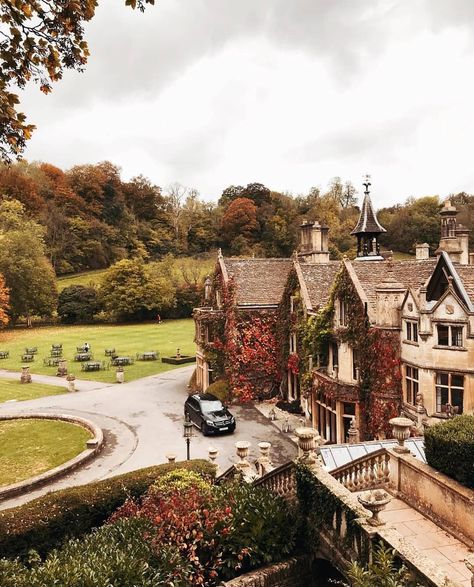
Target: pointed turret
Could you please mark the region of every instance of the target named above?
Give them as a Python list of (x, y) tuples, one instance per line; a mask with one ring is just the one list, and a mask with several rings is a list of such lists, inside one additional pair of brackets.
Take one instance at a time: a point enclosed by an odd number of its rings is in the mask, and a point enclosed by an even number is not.
[(378, 239), (379, 235), (387, 231), (379, 223), (371, 202), (369, 188), (371, 184), (369, 180), (370, 176), (366, 176), (365, 182), (362, 184), (365, 186), (364, 199), (357, 225), (350, 233), (356, 235), (358, 240), (357, 260), (384, 260), (380, 255)]

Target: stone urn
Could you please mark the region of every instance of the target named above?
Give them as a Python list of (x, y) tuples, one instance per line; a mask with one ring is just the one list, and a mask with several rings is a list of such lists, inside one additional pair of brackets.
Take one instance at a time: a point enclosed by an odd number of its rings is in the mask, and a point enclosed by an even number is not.
[(176, 461), (176, 454), (170, 453), (166, 455), (166, 456), (168, 463), (175, 463)]
[(57, 374), (55, 375), (62, 377), (67, 375), (67, 360), (65, 359), (61, 359), (58, 364)]
[(237, 454), (240, 460), (236, 465), (238, 468), (242, 469), (250, 467), (250, 465), (247, 459), (250, 449), (251, 443), (247, 441), (239, 441), (235, 443), (235, 445)]
[(260, 459), (263, 460), (269, 461), (269, 454), (271, 446), (271, 443), (263, 441), (264, 442), (259, 442), (258, 447), (259, 445)]
[(411, 451), (406, 447), (405, 447), (404, 443), (410, 436), (410, 430), (413, 425), (413, 421), (408, 418), (402, 417), (398, 417), (388, 420), (392, 427), (393, 436), (398, 442), (398, 446), (393, 449), (399, 453), (408, 453)]
[(385, 522), (379, 518), (379, 514), (391, 500), (391, 496), (386, 492), (382, 490), (374, 490), (358, 496), (358, 500), (364, 508), (371, 512), (372, 517), (367, 519), (368, 523), (373, 526), (380, 526), (385, 524)]
[(320, 440), (319, 432), (315, 429), (307, 427), (300, 427), (295, 430), (298, 440), (298, 445), (300, 452), (299, 461), (308, 464), (316, 464), (317, 459), (314, 453), (317, 445), (316, 443)]

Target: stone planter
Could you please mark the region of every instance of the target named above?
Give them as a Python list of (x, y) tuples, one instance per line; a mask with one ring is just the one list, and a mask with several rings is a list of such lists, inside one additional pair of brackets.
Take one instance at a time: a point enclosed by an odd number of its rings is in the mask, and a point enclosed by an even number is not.
[(299, 458), (300, 462), (308, 464), (313, 464), (318, 461), (314, 452), (316, 448), (316, 440), (320, 439), (318, 431), (312, 428), (306, 427), (296, 428), (295, 432), (298, 438), (298, 445), (301, 455)]
[(235, 443), (235, 445), (237, 454), (240, 460), (236, 465), (238, 468), (243, 469), (250, 467), (250, 465), (247, 459), (250, 449), (251, 443), (247, 441), (239, 441)]
[(119, 383), (124, 383), (124, 376), (125, 378), (124, 372), (124, 368), (120, 366), (116, 368), (116, 382)]
[(67, 360), (63, 359), (61, 359), (58, 364), (58, 369), (56, 375), (62, 377), (67, 375)]
[(69, 392), (74, 392), (76, 391), (75, 384), (75, 377), (73, 374), (69, 374), (66, 378), (67, 382), (67, 388)]
[(391, 500), (391, 496), (386, 492), (379, 490), (371, 491), (367, 494), (358, 496), (358, 500), (364, 508), (371, 512), (372, 517), (367, 519), (368, 523), (373, 526), (380, 526), (386, 523), (379, 518), (379, 514)]
[(398, 442), (398, 446), (393, 449), (399, 453), (410, 453), (409, 449), (405, 447), (404, 443), (410, 436), (410, 430), (413, 425), (413, 421), (408, 418), (402, 417), (392, 418), (389, 422), (392, 426), (393, 436)]

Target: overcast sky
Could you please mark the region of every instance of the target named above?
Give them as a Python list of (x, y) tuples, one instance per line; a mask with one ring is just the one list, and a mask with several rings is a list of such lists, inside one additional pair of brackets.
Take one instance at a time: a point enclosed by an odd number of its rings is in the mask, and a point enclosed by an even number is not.
[(199, 190), (203, 198), (216, 200), (225, 186), (260, 181), (274, 190), (304, 193), (316, 184), (324, 188), (333, 176), (351, 179), (361, 192), (362, 175), (371, 173), (374, 205), (379, 207), (404, 200), (408, 197), (474, 190), (473, 138), (474, 134), (474, 1), (465, 0), (159, 0), (142, 15), (124, 6), (124, 0), (100, 0), (100, 6), (87, 31), (91, 54), (85, 73), (68, 72), (47, 97), (32, 85), (23, 96), (22, 108), (38, 128), (25, 153), (26, 159), (47, 161), (65, 169), (77, 164), (109, 160), (122, 167), (124, 179), (142, 173), (161, 187), (175, 181)]

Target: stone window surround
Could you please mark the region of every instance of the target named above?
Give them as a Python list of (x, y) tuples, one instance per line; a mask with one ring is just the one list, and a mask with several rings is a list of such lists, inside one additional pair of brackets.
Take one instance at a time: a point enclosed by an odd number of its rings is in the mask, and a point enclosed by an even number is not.
[[(404, 403), (408, 404), (412, 409), (416, 404), (416, 396), (419, 391), (419, 367), (404, 363), (403, 366), (403, 381)], [(409, 401), (408, 394), (408, 387), (407, 383), (408, 379), (411, 383), (412, 387), (412, 394), (413, 396), (412, 401)], [(408, 375), (408, 368), (412, 371), (412, 375)], [(414, 370), (416, 370), (416, 379), (415, 377)], [(415, 388), (414, 383), (416, 383), (416, 393)]]
[[(436, 333), (438, 341), (438, 345), (434, 345), (434, 347), (450, 349), (453, 348), (458, 349), (462, 349), (464, 348), (463, 344), (459, 345), (460, 344), (452, 344), (453, 339), (457, 338), (457, 335), (453, 334), (453, 328), (460, 331), (461, 343), (464, 341), (464, 324), (454, 323), (447, 321), (440, 321), (435, 324), (436, 328)], [(448, 333), (447, 336), (448, 340), (447, 344), (440, 344), (439, 340), (440, 336), (439, 327), (446, 328)]]
[[(409, 318), (403, 317), (403, 321), (406, 329), (403, 329), (404, 336), (403, 342), (404, 342), (414, 345), (419, 346), (419, 332), (420, 326), (419, 319), (411, 317)], [(416, 326), (416, 339), (414, 340), (408, 337), (408, 324)], [(414, 328), (411, 328), (412, 333)]]
[[(437, 411), (438, 402), (437, 395), (438, 393), (437, 388), (442, 388), (448, 387), (448, 403), (452, 404), (452, 398), (451, 394), (452, 388), (457, 389), (457, 390), (462, 389), (463, 393), (462, 407), (464, 411), (464, 399), (465, 381), (466, 373), (453, 370), (448, 370), (438, 369), (433, 371), (433, 377), (434, 395), (435, 403), (434, 401), (435, 411), (432, 415), (434, 417), (443, 418), (447, 418), (448, 416), (445, 412), (441, 412)], [(451, 381), (452, 375), (463, 376), (463, 384), (462, 388), (458, 386), (453, 386)], [(443, 374), (448, 375), (448, 385), (439, 384), (437, 380), (438, 376)]]

